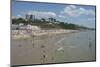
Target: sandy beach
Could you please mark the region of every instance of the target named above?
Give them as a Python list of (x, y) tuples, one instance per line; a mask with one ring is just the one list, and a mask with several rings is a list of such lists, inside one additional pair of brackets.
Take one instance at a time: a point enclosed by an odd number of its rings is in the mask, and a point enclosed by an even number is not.
[(34, 31), (30, 30), (32, 31), (22, 30), (12, 30), (12, 39), (16, 39), (25, 38), (29, 38), (35, 36), (40, 36), (47, 35), (51, 35), (64, 34), (64, 33), (68, 34), (72, 33), (79, 32), (79, 30), (69, 30), (60, 29), (56, 30), (34, 30), (36, 31), (32, 30)]
[[(54, 63), (57, 61), (53, 58), (55, 58), (55, 53), (56, 51), (60, 51), (63, 52), (63, 47), (61, 46), (57, 46), (57, 43), (54, 44), (55, 40), (59, 40), (58, 44), (59, 43), (61, 43), (59, 42), (63, 40), (62, 39), (60, 40), (59, 41), (60, 37), (64, 37), (65, 36), (61, 34), (68, 34), (66, 35), (77, 32), (79, 31), (75, 30), (41, 30), (43, 31), (41, 31), (36, 32), (35, 30), (34, 34), (33, 31), (32, 34), (28, 34), (30, 33), (26, 34), (25, 35), (25, 31), (24, 34), (16, 34), (12, 33), (13, 34), (12, 37), (12, 42), (11, 49), (12, 53), (11, 58), (12, 56), (12, 62), (10, 62), (14, 65), (30, 64), (39, 64), (50, 63)], [(33, 33), (34, 35), (32, 38), (32, 35)], [(22, 31), (20, 32), (22, 33)], [(32, 58), (29, 58), (30, 57)]]
[[(90, 61), (95, 60), (95, 54), (94, 50), (95, 45), (94, 45), (95, 43), (93, 38), (93, 40), (91, 39), (93, 43), (92, 44), (91, 42), (92, 46), (93, 47), (89, 48), (88, 43), (88, 35), (86, 35), (83, 31), (82, 33), (78, 32), (70, 34), (64, 34), (55, 35), (53, 36), (49, 35), (45, 35), (33, 37), (24, 39), (25, 38), (16, 39), (12, 39), (11, 48), (11, 64), (14, 65), (21, 65), (34, 64), (38, 64), (53, 63), (67, 62), (82, 61)], [(81, 33), (82, 35), (82, 36), (80, 35)]]

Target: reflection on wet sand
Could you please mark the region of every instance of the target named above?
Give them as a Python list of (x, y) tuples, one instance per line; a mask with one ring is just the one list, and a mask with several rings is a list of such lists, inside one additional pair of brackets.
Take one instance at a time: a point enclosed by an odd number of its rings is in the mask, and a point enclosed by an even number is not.
[[(86, 61), (95, 60), (95, 39), (94, 34), (88, 34), (88, 32), (79, 32), (81, 33), (77, 32), (79, 33), (66, 34), (52, 35), (54, 36), (49, 35), (36, 37), (32, 37), (28, 39), (12, 39), (11, 52), (11, 64), (14, 65), (20, 65), (33, 64), (37, 64), (52, 63), (65, 62), (82, 61)], [(87, 37), (90, 36), (90, 38)], [(95, 32), (90, 32), (93, 33)], [(91, 42), (91, 46), (90, 44)]]

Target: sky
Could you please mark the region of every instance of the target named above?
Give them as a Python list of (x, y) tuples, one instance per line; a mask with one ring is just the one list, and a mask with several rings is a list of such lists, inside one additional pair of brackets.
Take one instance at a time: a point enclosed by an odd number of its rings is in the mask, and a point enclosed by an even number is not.
[(59, 4), (49, 3), (33, 2), (24, 2), (16, 1), (12, 1), (12, 17), (18, 17), (16, 18), (23, 17), (24, 19), (26, 13), (27, 14), (31, 14), (35, 15), (35, 17), (39, 19), (44, 18), (46, 19), (51, 17), (55, 18), (60, 21), (62, 21), (66, 23), (71, 23), (80, 25), (92, 28), (95, 28), (95, 22), (96, 24), (95, 19), (96, 21), (95, 16), (96, 16), (95, 13), (95, 6), (83, 5), (67, 4)]

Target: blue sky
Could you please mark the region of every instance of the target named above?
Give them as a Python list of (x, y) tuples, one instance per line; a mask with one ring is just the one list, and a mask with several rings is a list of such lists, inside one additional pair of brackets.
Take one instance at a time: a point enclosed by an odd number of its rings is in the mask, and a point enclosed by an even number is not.
[(63, 4), (56, 4), (44, 3), (30, 2), (19, 2), (13, 1), (12, 4), (12, 17), (25, 17), (25, 14), (32, 14), (36, 16), (36, 18), (40, 19), (42, 18), (46, 18), (46, 19), (50, 17), (56, 18), (57, 20), (66, 22), (71, 23), (72, 23), (85, 26), (93, 28), (95, 28), (95, 6), (77, 5), (65, 4), (67, 5)]

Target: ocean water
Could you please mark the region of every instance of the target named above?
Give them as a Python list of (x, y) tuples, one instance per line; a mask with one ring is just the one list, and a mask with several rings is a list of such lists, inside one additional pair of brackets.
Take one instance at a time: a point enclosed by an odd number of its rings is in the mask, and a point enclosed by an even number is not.
[(66, 35), (61, 39), (61, 43), (60, 40), (58, 45), (63, 48), (64, 52), (60, 51), (59, 51), (55, 53), (56, 55), (56, 62), (71, 62), (86, 61), (91, 61), (95, 60), (96, 57), (95, 56), (96, 45), (95, 42), (96, 44), (95, 40), (96, 42), (95, 37), (95, 31), (82, 31), (84, 32), (75, 33), (67, 35)]
[(33, 37), (29, 39), (12, 40), (11, 45), (11, 64), (14, 65), (19, 65), (36, 64), (53, 63), (67, 62), (71, 62), (86, 61), (92, 61), (96, 60), (95, 51), (96, 44), (94, 43), (96, 43), (95, 36), (95, 31), (80, 31), (80, 32), (68, 34), (61, 34), (49, 36), (45, 35), (47, 36)]

